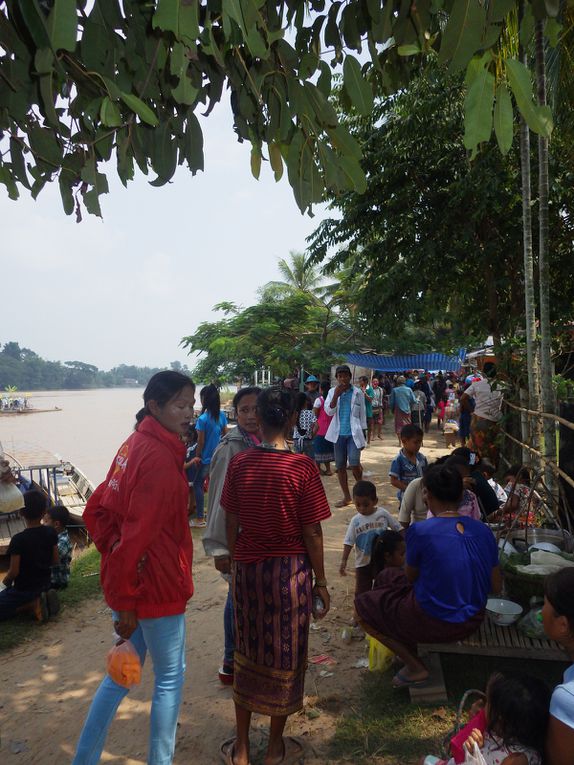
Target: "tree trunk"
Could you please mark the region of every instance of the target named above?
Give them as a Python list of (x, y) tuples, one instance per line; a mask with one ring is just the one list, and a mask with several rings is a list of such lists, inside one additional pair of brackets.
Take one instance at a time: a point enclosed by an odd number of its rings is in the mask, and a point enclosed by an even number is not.
[[(536, 345), (536, 311), (532, 238), (531, 188), (530, 139), (529, 129), (522, 115), (520, 121), (520, 148), (522, 191), (523, 229), (524, 280), (525, 302), (525, 322), (527, 353), (529, 408), (536, 411), (540, 410), (538, 357)], [(531, 446), (538, 451), (540, 445), (540, 422), (531, 419), (530, 438)], [(528, 66), (527, 54), (521, 47), (520, 58), (524, 65)]]
[[(539, 282), (540, 348), (542, 409), (546, 412), (555, 413), (555, 399), (552, 382), (550, 303), (550, 277), (548, 243), (549, 224), (548, 219), (549, 188), (548, 167), (548, 139), (539, 135), (538, 142), (539, 187), (539, 251), (538, 256)], [(537, 97), (540, 105), (546, 105), (546, 69), (544, 35), (544, 21), (537, 21), (535, 29)], [(555, 462), (555, 423), (545, 417), (544, 422), (544, 436), (543, 455)], [(545, 475), (549, 489), (555, 483), (552, 469), (546, 468)]]

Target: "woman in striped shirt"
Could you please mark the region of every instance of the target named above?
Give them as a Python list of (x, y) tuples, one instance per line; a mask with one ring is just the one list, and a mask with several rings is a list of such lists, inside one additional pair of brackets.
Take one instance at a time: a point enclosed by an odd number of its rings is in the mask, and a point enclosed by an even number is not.
[(227, 765), (249, 765), (249, 731), (252, 712), (269, 715), (271, 719), (269, 744), (263, 765), (281, 765), (298, 761), (303, 755), (302, 745), (295, 739), (282, 736), (287, 716), (302, 708), (309, 625), (314, 602), (313, 616), (321, 619), (329, 609), (329, 596), (324, 568), (321, 522), (331, 515), (316, 463), (306, 455), (291, 453), (286, 442), (287, 430), (294, 425), (295, 401), (291, 391), (268, 389), (259, 394), (257, 404), (262, 440), (260, 445), (236, 455), (230, 462), (220, 503), (226, 513), (227, 538), (234, 569), (234, 601), (236, 617), (236, 647), (234, 661), (234, 698), (236, 713), (237, 735), (222, 745), (222, 754)]

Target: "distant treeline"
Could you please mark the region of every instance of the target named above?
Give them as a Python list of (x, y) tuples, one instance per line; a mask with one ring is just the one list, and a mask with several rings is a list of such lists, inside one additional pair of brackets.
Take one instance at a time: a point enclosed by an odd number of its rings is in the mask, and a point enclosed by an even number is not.
[[(57, 362), (44, 360), (33, 351), (27, 348), (21, 348), (17, 342), (12, 341), (0, 346), (0, 395), (6, 391), (15, 388), (20, 391), (70, 389), (80, 389), (136, 385), (145, 385), (151, 376), (162, 369), (122, 364), (106, 372), (100, 370), (95, 366), (78, 361)], [(187, 372), (187, 368), (176, 361), (171, 364), (172, 369)]]

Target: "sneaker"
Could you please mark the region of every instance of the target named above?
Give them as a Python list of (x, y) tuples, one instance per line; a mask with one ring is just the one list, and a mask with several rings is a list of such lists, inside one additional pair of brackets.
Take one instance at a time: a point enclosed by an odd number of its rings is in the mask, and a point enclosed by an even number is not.
[(234, 675), (233, 666), (228, 665), (224, 665), (220, 667), (218, 671), (218, 675), (220, 682), (224, 685), (233, 685)]
[(206, 528), (207, 524), (207, 523), (204, 519), (200, 520), (192, 519), (189, 524), (191, 528)]
[(50, 617), (55, 616), (59, 613), (60, 609), (60, 602), (58, 593), (55, 589), (51, 589), (46, 592), (46, 597), (48, 612)]

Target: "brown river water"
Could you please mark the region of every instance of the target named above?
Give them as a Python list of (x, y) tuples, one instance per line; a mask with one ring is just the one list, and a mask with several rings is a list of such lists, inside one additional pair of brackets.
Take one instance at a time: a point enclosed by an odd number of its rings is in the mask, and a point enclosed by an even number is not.
[(5, 450), (9, 452), (11, 446), (19, 442), (35, 444), (74, 464), (96, 485), (104, 479), (116, 451), (123, 441), (131, 432), (135, 423), (135, 414), (143, 405), (142, 399), (143, 387), (133, 388), (103, 389), (76, 391), (57, 391), (35, 392), (29, 395), (30, 405), (38, 409), (49, 409), (58, 406), (61, 410), (20, 415), (0, 416), (0, 442)]

